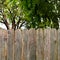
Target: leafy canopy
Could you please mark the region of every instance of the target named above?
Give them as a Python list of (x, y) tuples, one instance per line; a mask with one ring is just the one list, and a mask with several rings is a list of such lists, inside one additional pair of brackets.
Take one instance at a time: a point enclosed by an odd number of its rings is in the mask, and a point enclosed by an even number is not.
[[(37, 28), (45, 28), (49, 27), (58, 29), (59, 27), (60, 11), (59, 13), (60, 9), (60, 6), (59, 8), (60, 4), (60, 1), (58, 0), (21, 0), (22, 8), (25, 14), (26, 19), (27, 17), (28, 23), (27, 27), (32, 28), (30, 27)], [(29, 24), (29, 22), (30, 22), (30, 23)]]
[(58, 0), (1, 0), (0, 3), (0, 7), (1, 5), (0, 10), (0, 16), (1, 14), (0, 18), (0, 22), (4, 23), (7, 27), (8, 25), (7, 29), (9, 29), (9, 24), (12, 24), (12, 29), (17, 29), (23, 27), (21, 26), (25, 26), (27, 29), (34, 28), (38, 29), (39, 28), (45, 28), (49, 27), (58, 29), (59, 27), (60, 11), (59, 13), (60, 9), (60, 1)]

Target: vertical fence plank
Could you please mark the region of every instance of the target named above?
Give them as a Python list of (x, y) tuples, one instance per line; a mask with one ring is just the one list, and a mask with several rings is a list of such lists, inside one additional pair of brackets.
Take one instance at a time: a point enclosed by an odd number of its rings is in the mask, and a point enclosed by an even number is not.
[(44, 60), (50, 60), (50, 29), (45, 29), (44, 32)]
[(41, 29), (39, 29), (35, 32), (37, 33), (36, 38), (36, 59), (39, 60), (44, 60), (44, 44), (43, 35), (43, 31), (45, 30)]
[(30, 44), (29, 46), (30, 40), (30, 33), (29, 35), (30, 30), (28, 30), (27, 34), (28, 34), (27, 38), (28, 36), (27, 47), (27, 60), (30, 60), (30, 46), (29, 48)]
[(14, 48), (13, 50), (14, 46), (13, 48), (14, 42), (14, 30), (8, 30), (8, 35), (7, 48), (8, 52), (7, 53), (7, 60), (14, 60), (14, 55), (13, 57), (14, 54), (14, 50), (13, 52)]
[(56, 38), (54, 42), (55, 42), (55, 46), (54, 55), (54, 60), (58, 60), (58, 30), (54, 30), (57, 32), (55, 34)]
[[(4, 40), (2, 35), (1, 44), (1, 60), (4, 60), (3, 54), (4, 48)], [(3, 30), (1, 31), (2, 33), (3, 36)]]
[(22, 39), (22, 60), (29, 60), (29, 50), (28, 52), (29, 48), (28, 39), (28, 34), (29, 34), (28, 30), (23, 30), (22, 33), (23, 34)]
[[(8, 35), (7, 30), (3, 30), (3, 41), (2, 39), (3, 46), (2, 44), (3, 49), (2, 52), (3, 50), (2, 56), (2, 60), (7, 60), (7, 33)], [(4, 58), (3, 59), (3, 57), (4, 57)]]
[(21, 54), (22, 50), (22, 37), (21, 30), (16, 30), (15, 33), (15, 37), (14, 48), (14, 52), (15, 56), (14, 54), (14, 60), (21, 60), (21, 56), (22, 52)]
[(2, 60), (1, 56), (2, 52), (2, 30), (0, 30), (0, 60)]
[(57, 36), (58, 34), (56, 29), (52, 29), (51, 32), (51, 60), (58, 60), (58, 40)]
[(23, 31), (22, 33), (22, 51), (21, 56), (21, 60), (24, 60), (24, 46), (23, 35)]
[(36, 60), (36, 35), (35, 30), (31, 29), (29, 33), (29, 38), (30, 36), (29, 41), (30, 54), (30, 60)]
[(0, 30), (0, 59), (3, 60), (7, 60), (5, 59), (7, 55), (6, 53), (7, 51), (6, 50), (8, 49), (5, 48), (5, 44), (7, 40), (7, 31), (5, 30)]
[(55, 45), (54, 47), (54, 42), (55, 38), (54, 40), (55, 36), (55, 30), (53, 30), (55, 29), (51, 30), (51, 53), (50, 57), (51, 55), (51, 60), (54, 60), (54, 51)]
[(60, 60), (60, 28), (58, 31), (58, 60)]
[(0, 60), (60, 60), (60, 28), (59, 30), (53, 29), (43, 29), (45, 30), (40, 29), (36, 30), (32, 29), (30, 30), (26, 30), (20, 31), (22, 30), (16, 30), (14, 34), (14, 30), (7, 30), (9, 31), (4, 30), (0, 30)]

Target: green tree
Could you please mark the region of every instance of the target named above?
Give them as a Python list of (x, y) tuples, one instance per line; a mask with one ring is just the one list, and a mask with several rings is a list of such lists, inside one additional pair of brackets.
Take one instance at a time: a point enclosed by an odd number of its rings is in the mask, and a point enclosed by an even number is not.
[(1, 0), (0, 3), (0, 22), (4, 24), (6, 24), (4, 25), (8, 28), (6, 29), (10, 29), (10, 26), (8, 25), (12, 25), (11, 29), (12, 28), (13, 29), (17, 29), (22, 27), (25, 22), (24, 16), (22, 11), (20, 7), (20, 4), (18, 0)]
[(60, 18), (60, 11), (59, 13), (60, 9), (59, 7), (60, 5), (60, 1), (58, 0), (21, 0), (22, 8), (22, 9), (24, 12), (25, 13), (25, 17), (26, 17), (28, 21), (26, 27), (29, 28), (33, 28), (31, 27), (36, 28), (45, 28), (49, 27), (58, 29), (59, 27), (59, 22), (58, 18)]
[(24, 25), (27, 29), (34, 28), (36, 29), (41, 28), (45, 28), (49, 27), (58, 29), (59, 27), (60, 11), (59, 13), (60, 9), (60, 1), (58, 0), (1, 0), (0, 3), (0, 22), (5, 24), (8, 30), (9, 28), (10, 30), (9, 25), (10, 23), (12, 25), (12, 29), (19, 29)]

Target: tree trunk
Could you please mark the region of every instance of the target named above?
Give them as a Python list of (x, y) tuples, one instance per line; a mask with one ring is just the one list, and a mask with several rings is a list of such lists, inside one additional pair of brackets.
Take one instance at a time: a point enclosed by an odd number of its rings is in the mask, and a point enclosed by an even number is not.
[(14, 29), (15, 31), (16, 27), (15, 20), (13, 20), (12, 23), (12, 29)]

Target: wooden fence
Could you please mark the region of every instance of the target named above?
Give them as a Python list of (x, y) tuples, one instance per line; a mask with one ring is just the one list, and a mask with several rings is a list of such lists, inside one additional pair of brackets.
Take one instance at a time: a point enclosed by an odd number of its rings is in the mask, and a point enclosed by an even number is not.
[(20, 31), (22, 30), (16, 30), (14, 33), (14, 30), (7, 30), (9, 31), (5, 30), (0, 30), (0, 60), (60, 60), (60, 28), (59, 30), (53, 29), (46, 29), (42, 30), (44, 29), (40, 29), (36, 30), (32, 29), (30, 30), (24, 30)]

